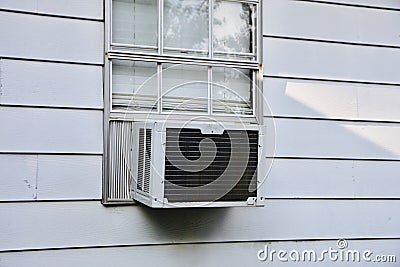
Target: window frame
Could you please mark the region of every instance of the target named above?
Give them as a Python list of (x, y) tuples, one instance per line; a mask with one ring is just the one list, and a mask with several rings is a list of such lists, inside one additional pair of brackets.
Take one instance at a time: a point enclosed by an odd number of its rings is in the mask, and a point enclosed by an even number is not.
[[(262, 0), (223, 0), (226, 1), (244, 3), (250, 3), (256, 5), (254, 38), (256, 39), (254, 52), (256, 56), (254, 61), (234, 59), (230, 58), (215, 58), (187, 56), (178, 54), (170, 54), (158, 53), (159, 49), (156, 53), (151, 51), (147, 52), (130, 50), (116, 49), (119, 46), (112, 46), (112, 0), (105, 0), (104, 9), (105, 28), (104, 35), (104, 50), (103, 95), (104, 106), (103, 117), (103, 128), (104, 132), (103, 137), (103, 192), (102, 203), (105, 205), (128, 205), (136, 203), (133, 199), (117, 201), (110, 201), (107, 197), (109, 168), (108, 164), (110, 137), (109, 129), (110, 125), (110, 121), (119, 121), (172, 120), (178, 121), (187, 120), (204, 120), (204, 117), (210, 117), (214, 120), (225, 123), (237, 123), (239, 117), (240, 123), (263, 125), (263, 81), (262, 55), (263, 49), (262, 42), (263, 38), (262, 31), (262, 11), (263, 5)], [(226, 67), (244, 69), (250, 69), (253, 71), (252, 106), (253, 114), (249, 115), (232, 113), (231, 114), (217, 113), (212, 114), (179, 112), (173, 113), (154, 113), (147, 111), (130, 111), (112, 110), (112, 59), (120, 60), (141, 61), (148, 61), (157, 63), (157, 68), (161, 67), (158, 63), (185, 64), (192, 64), (203, 65), (214, 67)], [(158, 49), (163, 38), (162, 34), (159, 34), (157, 48)], [(209, 44), (213, 42), (212, 34), (212, 30), (209, 33)], [(162, 15), (162, 8), (158, 8), (158, 20)], [(162, 25), (158, 22), (158, 32), (162, 32)], [(158, 0), (158, 6), (163, 6), (163, 0)], [(159, 100), (158, 107), (158, 111), (161, 111), (161, 104)], [(213, 11), (213, 5), (210, 5), (209, 12)], [(213, 4), (215, 0), (209, 0), (209, 3)], [(208, 48), (212, 55), (212, 46)], [(159, 85), (158, 91), (160, 95), (161, 88)], [(209, 17), (209, 23), (214, 23)], [(212, 72), (209, 67), (208, 72)], [(212, 98), (207, 101), (212, 102)], [(211, 106), (209, 103), (209, 110)], [(129, 47), (125, 45), (123, 47)]]
[[(260, 47), (262, 39), (262, 35), (260, 31), (261, 23), (261, 0), (207, 0), (209, 4), (208, 39), (208, 47), (207, 56), (190, 56), (182, 54), (178, 54), (164, 53), (165, 50), (195, 52), (204, 52), (203, 50), (189, 49), (183, 49), (164, 46), (164, 37), (163, 33), (164, 27), (164, 0), (157, 0), (157, 11), (158, 15), (157, 20), (157, 45), (155, 46), (113, 43), (112, 36), (112, 4), (113, 0), (105, 0), (109, 3), (105, 14), (106, 20), (105, 22), (108, 27), (106, 27), (106, 51), (116, 53), (155, 56), (153, 57), (164, 56), (179, 59), (179, 58), (191, 60), (200, 60), (204, 59), (210, 61), (229, 62), (238, 64), (242, 63), (260, 63)], [(215, 57), (214, 48), (213, 23), (214, 25), (214, 3), (217, 1), (240, 3), (254, 5), (256, 12), (252, 12), (255, 16), (253, 20), (254, 27), (251, 39), (252, 53), (218, 51), (215, 53), (231, 55), (253, 56), (255, 60), (230, 59), (232, 58)], [(133, 51), (117, 49), (120, 48), (125, 48), (129, 49), (142, 48), (143, 50), (131, 50)], [(155, 51), (147, 53), (145, 49)]]
[[(146, 114), (145, 118), (153, 117), (161, 118), (155, 115), (167, 116), (172, 119), (177, 116), (188, 115), (194, 116), (203, 115), (225, 118), (230, 121), (229, 117), (242, 117), (244, 121), (257, 122), (261, 121), (262, 107), (259, 103), (261, 97), (258, 88), (262, 88), (262, 65), (260, 61), (262, 49), (262, 28), (261, 18), (262, 1), (256, 0), (223, 0), (223, 1), (239, 3), (246, 3), (254, 5), (256, 10), (255, 15), (255, 29), (251, 37), (256, 40), (252, 44), (255, 56), (255, 60), (246, 60), (234, 58), (217, 58), (213, 57), (213, 34), (212, 30), (213, 18), (213, 5), (215, 0), (209, 0), (209, 56), (207, 57), (191, 55), (172, 54), (164, 53), (163, 48), (163, 13), (164, 0), (157, 0), (158, 18), (158, 39), (157, 50), (147, 52), (140, 50), (122, 50), (118, 48), (147, 47), (145, 46), (118, 44), (112, 43), (112, 4), (113, 0), (107, 0), (105, 12), (105, 71), (104, 88), (105, 95), (104, 99), (108, 113), (108, 117), (115, 119), (123, 119), (144, 118), (142, 115)], [(182, 113), (176, 112), (162, 112), (160, 103), (159, 102), (157, 112), (144, 110), (143, 111), (127, 110), (126, 111), (116, 110), (112, 109), (112, 59), (119, 60), (144, 61), (157, 63), (158, 71), (160, 71), (159, 65), (164, 63), (175, 64), (194, 64), (211, 67), (221, 67), (245, 69), (250, 69), (252, 72), (252, 114), (222, 113), (217, 114), (209, 112), (207, 114), (195, 112), (191, 113), (186, 112)], [(161, 98), (161, 85), (159, 84), (157, 100)], [(175, 49), (180, 51), (186, 49)], [(212, 97), (211, 92), (208, 97)], [(210, 83), (210, 76), (208, 80)]]

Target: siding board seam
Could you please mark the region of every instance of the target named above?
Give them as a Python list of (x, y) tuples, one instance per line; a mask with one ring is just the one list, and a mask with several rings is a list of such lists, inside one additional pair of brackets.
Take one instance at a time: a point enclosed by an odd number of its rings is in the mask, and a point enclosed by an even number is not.
[(57, 18), (70, 19), (85, 21), (102, 22), (104, 22), (104, 17), (100, 19), (98, 18), (92, 18), (76, 16), (63, 15), (47, 13), (37, 12), (29, 11), (17, 10), (0, 8), (0, 12), (4, 12), (21, 14), (32, 15), (47, 17)]
[(315, 78), (296, 76), (275, 75), (262, 74), (264, 78), (290, 79), (293, 79), (309, 81), (313, 81), (332, 82), (346, 83), (357, 84), (378, 85), (391, 86), (400, 86), (400, 83), (388, 83), (380, 82), (364, 81), (358, 80), (360, 81), (354, 80), (347, 80), (324, 78)]
[[(268, 240), (264, 239), (256, 240), (240, 240), (218, 241), (211, 241), (189, 242), (170, 242), (147, 244), (127, 244), (105, 245), (81, 246), (52, 247), (44, 248), (30, 248), (20, 249), (0, 250), (0, 254), (7, 253), (17, 253), (43, 251), (71, 250), (93, 249), (116, 248), (143, 247), (167, 246), (188, 245), (222, 244), (259, 243), (264, 243), (301, 242), (336, 241), (339, 239), (335, 238), (323, 238), (319, 239), (312, 238), (308, 239), (274, 239)], [(348, 241), (379, 241), (400, 240), (400, 236), (394, 236), (392, 237), (365, 237), (353, 238), (349, 237), (345, 239)]]
[(18, 204), (37, 203), (56, 203), (75, 202), (73, 203), (80, 202), (101, 202), (101, 198), (88, 198), (76, 199), (70, 198), (72, 199), (43, 199), (23, 200), (0, 200), (0, 203), (7, 204)]
[(263, 34), (263, 38), (268, 38), (282, 39), (291, 40), (304, 41), (317, 42), (324, 43), (339, 44), (344, 45), (359, 46), (374, 47), (381, 48), (400, 49), (400, 46), (390, 45), (381, 44), (367, 43), (350, 42), (333, 40), (323, 39), (308, 38), (300, 37), (287, 36), (273, 35)]
[[(337, 200), (342, 201), (342, 200), (361, 201), (399, 201), (400, 197), (365, 197), (361, 196), (347, 197), (346, 196), (340, 197), (332, 197), (314, 196), (316, 197), (308, 196), (303, 197), (299, 196), (276, 197), (262, 196), (263, 200), (264, 198), (267, 206), (269, 200), (295, 201), (313, 200), (318, 201), (333, 201)], [(134, 206), (141, 207), (142, 205), (136, 202), (128, 203), (123, 203), (119, 204), (115, 203), (105, 205), (101, 203), (102, 199), (100, 198), (90, 198), (74, 199), (45, 199), (23, 200), (0, 200), (0, 204), (20, 204), (51, 203), (64, 203), (75, 202), (73, 203), (82, 202), (98, 202), (106, 208), (112, 209), (113, 207), (122, 206)]]
[(349, 122), (366, 123), (370, 123), (375, 124), (373, 123), (382, 124), (396, 124), (400, 125), (400, 121), (375, 120), (369, 119), (371, 120), (361, 119), (357, 119), (337, 118), (322, 118), (314, 117), (298, 116), (294, 116), (274, 115), (265, 115), (262, 117), (266, 118), (279, 119), (283, 119), (304, 120), (326, 121)]
[(400, 159), (389, 159), (369, 158), (346, 158), (326, 157), (306, 157), (286, 156), (278, 156), (272, 157), (268, 156), (264, 158), (271, 159), (275, 159), (273, 160), (279, 159), (298, 160), (322, 160), (349, 161), (364, 161), (383, 162), (400, 162)]
[(1, 154), (18, 155), (72, 155), (91, 156), (103, 156), (103, 153), (95, 152), (53, 152), (35, 151), (0, 151), (0, 156)]
[(1, 97), (0, 100), (0, 106), (2, 107), (6, 107), (25, 108), (31, 108), (50, 109), (57, 109), (66, 110), (64, 109), (71, 110), (91, 110), (102, 111), (105, 109), (102, 107), (84, 107), (64, 106), (56, 106), (44, 105), (24, 104), (2, 104), (1, 101)]
[(315, 3), (320, 4), (331, 5), (335, 5), (351, 7), (358, 8), (363, 8), (374, 9), (392, 11), (400, 11), (400, 8), (395, 8), (379, 6), (364, 5), (360, 4), (343, 3), (339, 3), (331, 1), (327, 1), (309, 0), (295, 0), (293, 1), (304, 2)]
[(72, 61), (54, 60), (49, 59), (33, 58), (14, 57), (0, 55), (0, 59), (12, 60), (29, 61), (38, 62), (55, 63), (68, 64), (83, 65), (96, 66), (103, 67), (104, 65), (104, 63), (98, 63), (82, 62)]

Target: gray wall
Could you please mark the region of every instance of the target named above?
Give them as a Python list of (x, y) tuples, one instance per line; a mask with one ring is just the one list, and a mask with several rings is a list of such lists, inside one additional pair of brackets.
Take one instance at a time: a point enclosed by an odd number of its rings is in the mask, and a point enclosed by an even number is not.
[[(336, 246), (338, 237), (347, 238), (351, 249), (369, 249), (382, 254), (396, 254), (400, 262), (400, 104), (400, 3), (395, 0), (335, 1), (341, 4), (331, 4), (327, 1), (264, 0), (264, 92), (275, 118), (277, 150), (271, 172), (263, 187), (267, 200), (264, 208), (225, 208), (182, 210), (152, 210), (139, 206), (104, 207), (101, 203), (103, 92), (103, 39), (104, 33), (103, 2), (99, 0), (35, 0), (0, 0), (0, 76), (1, 82), (0, 105), (0, 266), (179, 266), (266, 265), (257, 260), (257, 251), (268, 245), (272, 249), (323, 249)], [(308, 267), (308, 262), (296, 263)]]

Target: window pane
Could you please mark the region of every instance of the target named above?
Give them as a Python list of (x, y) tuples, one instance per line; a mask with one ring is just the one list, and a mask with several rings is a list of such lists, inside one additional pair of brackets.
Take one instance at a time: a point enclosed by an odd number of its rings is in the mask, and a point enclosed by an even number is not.
[(163, 111), (175, 111), (198, 112), (208, 112), (208, 67), (189, 65), (179, 65), (163, 64), (162, 81), (162, 101)]
[(212, 76), (213, 81), (212, 86), (212, 93), (213, 103), (212, 109), (214, 113), (230, 113), (252, 115), (252, 81), (251, 77), (252, 73), (249, 69), (239, 69), (220, 67), (213, 67)]
[(252, 47), (252, 34), (251, 30), (252, 26), (252, 18), (251, 5), (246, 3), (232, 2), (216, 0), (214, 7), (213, 35), (214, 41), (214, 51), (219, 52), (248, 53), (252, 52), (251, 45)]
[(152, 62), (129, 61), (127, 60), (112, 60), (112, 104), (113, 110), (134, 110), (138, 111), (153, 110), (157, 110), (157, 99), (158, 95), (157, 82), (157, 64)]
[(169, 48), (200, 50), (204, 50), (203, 54), (206, 56), (208, 51), (209, 19), (209, 11), (208, 0), (164, 0), (164, 47)]
[(157, 0), (113, 0), (112, 5), (112, 42), (115, 43), (134, 45), (157, 46), (157, 19), (158, 15), (157, 8)]

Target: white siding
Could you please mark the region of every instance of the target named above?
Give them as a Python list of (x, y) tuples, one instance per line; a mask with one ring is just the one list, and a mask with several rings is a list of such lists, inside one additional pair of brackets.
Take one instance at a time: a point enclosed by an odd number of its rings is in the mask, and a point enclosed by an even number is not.
[(66, 16), (86, 18), (93, 19), (103, 19), (103, 0), (56, 0), (58, 1), (50, 0), (17, 0), (19, 1), (11, 0), (0, 0), (0, 8), (2, 9), (36, 13), (40, 14), (44, 14)]
[[(327, 82), (292, 79), (270, 78), (265, 78), (263, 83), (264, 87), (264, 102), (269, 104), (273, 116), (312, 118), (338, 119), (361, 120), (386, 121), (400, 122), (400, 86), (394, 86), (333, 82)], [(269, 110), (265, 106), (264, 111), (264, 115), (271, 115)]]
[(86, 110), (51, 109), (43, 108), (26, 108), (0, 107), (0, 125), (4, 126), (0, 132), (0, 152), (59, 153), (102, 153), (102, 111)]
[[(378, 265), (380, 263), (353, 262), (331, 261), (326, 254), (324, 262), (314, 263), (307, 261), (291, 262), (282, 262), (278, 260), (275, 253), (273, 260), (261, 261), (257, 259), (257, 252), (268, 247), (269, 252), (283, 250), (287, 251), (296, 250), (301, 253), (305, 250), (315, 250), (319, 258), (321, 251), (331, 248), (337, 249), (336, 240), (313, 242), (304, 241), (290, 242), (252, 242), (204, 244), (146, 246), (120, 247), (77, 249), (69, 249), (49, 251), (35, 251), (12, 253), (3, 253), (0, 257), (2, 261), (2, 266), (6, 267), (25, 266), (27, 261), (31, 267), (54, 266), (62, 267), (79, 266), (88, 266), (107, 267), (116, 265), (120, 267), (129, 266), (148, 266), (181, 267), (191, 266), (196, 267), (220, 267), (221, 265), (234, 267), (250, 266), (288, 266), (292, 264), (296, 266), (307, 266), (318, 264), (325, 266), (352, 266), (360, 264), (367, 264), (362, 266)], [(395, 255), (400, 245), (400, 240), (381, 240), (348, 240), (349, 250), (358, 250), (361, 254), (366, 250), (372, 251), (371, 259), (378, 255)], [(397, 263), (383, 263), (382, 266), (392, 266)]]
[(101, 66), (40, 62), (17, 60), (10, 60), (2, 59), (0, 63), (2, 86), (2, 93), (0, 97), (0, 104), (17, 105), (64, 107), (73, 107), (102, 108), (103, 104), (102, 89), (102, 70)]
[(270, 198), (313, 198), (317, 199), (334, 198), (398, 198), (399, 192), (398, 182), (399, 183), (400, 164), (395, 161), (372, 161), (350, 160), (329, 160), (307, 159), (275, 159), (269, 174), (266, 179), (262, 187), (265, 197)]
[(400, 135), (400, 124), (359, 122), (330, 121), (281, 119), (275, 119), (276, 150), (274, 156), (269, 150), (267, 156), (290, 157), (336, 158), (363, 159), (383, 159), (400, 160), (400, 144), (397, 140)]
[(40, 200), (85, 199), (101, 199), (101, 193), (102, 161), (102, 156), (76, 155), (38, 155), (37, 179), (38, 183), (37, 192), (37, 199)]
[(142, 206), (133, 206), (106, 208), (98, 202), (57, 202), (3, 203), (0, 207), (1, 218), (0, 228), (5, 234), (0, 241), (0, 250), (67, 247), (105, 246), (116, 245), (135, 245), (175, 243), (243, 241), (324, 239), (351, 238), (380, 238), (397, 237), (400, 220), (400, 200), (279, 200), (267, 200), (265, 208), (227, 208), (156, 210), (149, 209)]
[(0, 200), (31, 200), (36, 198), (37, 172), (37, 155), (12, 155), (4, 154), (0, 156)]
[[(391, 10), (356, 8), (352, 6), (330, 5), (312, 2), (299, 1), (273, 0), (265, 0), (264, 3), (267, 7), (265, 9), (264, 30), (264, 34), (269, 35), (323, 40), (357, 43), (376, 44), (383, 45), (400, 46), (400, 38), (396, 27), (388, 27), (388, 25), (400, 25), (400, 12)], [(373, 1), (377, 3), (382, 1)]]
[(41, 16), (23, 14), (8, 12), (0, 12), (0, 23), (2, 26), (0, 29), (0, 36), (2, 36), (2, 44), (0, 47), (0, 55), (8, 57), (31, 58), (35, 59), (90, 63), (101, 64), (103, 61), (103, 23), (99, 22)]
[(1, 171), (0, 180), (0, 201), (18, 201), (41, 200), (87, 199), (101, 199), (102, 156), (80, 155), (46, 155), (30, 154), (26, 155), (10, 154), (0, 154), (0, 167)]
[[(381, 0), (377, 1), (373, 0), (324, 0), (319, 0), (314, 2), (318, 2), (334, 3), (361, 6), (371, 7), (380, 8), (388, 8), (393, 9), (400, 10), (400, 5), (399, 1), (395, 0)], [(304, 0), (305, 1), (315, 1), (313, 0)], [(303, 1), (303, 0), (299, 0), (299, 1)]]
[(269, 38), (264, 38), (264, 74), (270, 76), (323, 79), (366, 82), (400, 84), (400, 54), (398, 48), (388, 48), (329, 43)]

